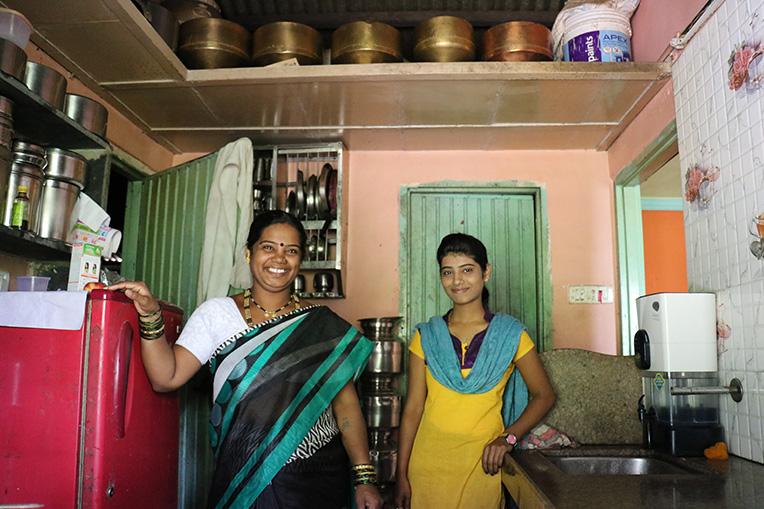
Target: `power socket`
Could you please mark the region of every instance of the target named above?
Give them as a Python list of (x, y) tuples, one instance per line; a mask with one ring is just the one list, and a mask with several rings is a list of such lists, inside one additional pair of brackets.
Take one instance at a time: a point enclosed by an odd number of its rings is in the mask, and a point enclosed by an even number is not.
[(574, 304), (598, 304), (613, 303), (613, 291), (612, 287), (604, 286), (586, 285), (568, 286), (568, 302)]

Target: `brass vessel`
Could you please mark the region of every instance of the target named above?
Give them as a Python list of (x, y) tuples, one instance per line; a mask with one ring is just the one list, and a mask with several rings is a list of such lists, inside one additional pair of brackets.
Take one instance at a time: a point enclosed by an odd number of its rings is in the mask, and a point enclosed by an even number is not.
[(318, 31), (309, 26), (293, 22), (274, 22), (262, 26), (255, 30), (253, 40), (252, 59), (256, 65), (267, 65), (292, 58), (296, 58), (301, 65), (319, 64), (322, 60), (322, 50), (321, 37)]
[(244, 66), (249, 63), (251, 39), (250, 33), (239, 24), (220, 18), (197, 18), (182, 24), (180, 30), (179, 43), (177, 52), (179, 57), (189, 69), (207, 69)]
[(454, 62), (475, 60), (475, 45), (473, 39), (473, 27), (468, 21), (462, 18), (453, 16), (436, 16), (420, 23), (415, 30), (413, 55), (415, 61), (432, 62)]
[(400, 33), (395, 27), (379, 22), (358, 21), (345, 24), (336, 29), (332, 36), (332, 43), (331, 54), (333, 63), (348, 64), (399, 62), (402, 58)]
[(520, 21), (512, 21), (492, 27), (483, 34), (483, 59), (487, 61), (547, 61), (552, 60), (552, 40), (551, 31), (545, 26), (539, 23)]

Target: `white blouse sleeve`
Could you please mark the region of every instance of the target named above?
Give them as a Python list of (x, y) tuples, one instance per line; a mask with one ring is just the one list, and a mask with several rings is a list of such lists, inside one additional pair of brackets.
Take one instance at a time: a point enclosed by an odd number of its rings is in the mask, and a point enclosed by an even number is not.
[(246, 324), (240, 314), (233, 300), (227, 297), (211, 299), (204, 302), (194, 311), (184, 327), (176, 344), (188, 350), (203, 364), (208, 362), (219, 345), (232, 336), (246, 328)]

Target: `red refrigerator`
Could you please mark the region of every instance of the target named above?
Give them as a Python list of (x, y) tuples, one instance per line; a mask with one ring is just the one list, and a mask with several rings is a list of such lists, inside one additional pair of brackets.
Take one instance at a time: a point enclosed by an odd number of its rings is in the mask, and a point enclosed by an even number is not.
[[(27, 504), (31, 507), (60, 508), (175, 508), (177, 503), (179, 428), (179, 407), (176, 393), (160, 394), (152, 390), (141, 360), (136, 310), (123, 293), (95, 290), (79, 301), (85, 303), (69, 314), (82, 313), (81, 327), (77, 330), (0, 326), (0, 506)], [(23, 305), (26, 314), (32, 305), (39, 317), (62, 312), (57, 305), (44, 299), (69, 297), (64, 295), (21, 295), (27, 292), (3, 292), (0, 305), (5, 307), (6, 324), (13, 323), (17, 313), (8, 312), (8, 304)], [(182, 311), (172, 306), (163, 305), (167, 338), (174, 342), (180, 330)]]

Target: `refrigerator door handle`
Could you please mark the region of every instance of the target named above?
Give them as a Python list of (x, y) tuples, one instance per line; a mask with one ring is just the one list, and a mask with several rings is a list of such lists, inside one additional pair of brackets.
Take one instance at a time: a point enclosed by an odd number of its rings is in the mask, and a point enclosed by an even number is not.
[(128, 385), (132, 352), (133, 332), (133, 327), (130, 321), (125, 321), (121, 326), (117, 342), (114, 363), (114, 373), (112, 401), (112, 421), (115, 426), (114, 433), (117, 438), (124, 438), (126, 426), (126, 414)]

